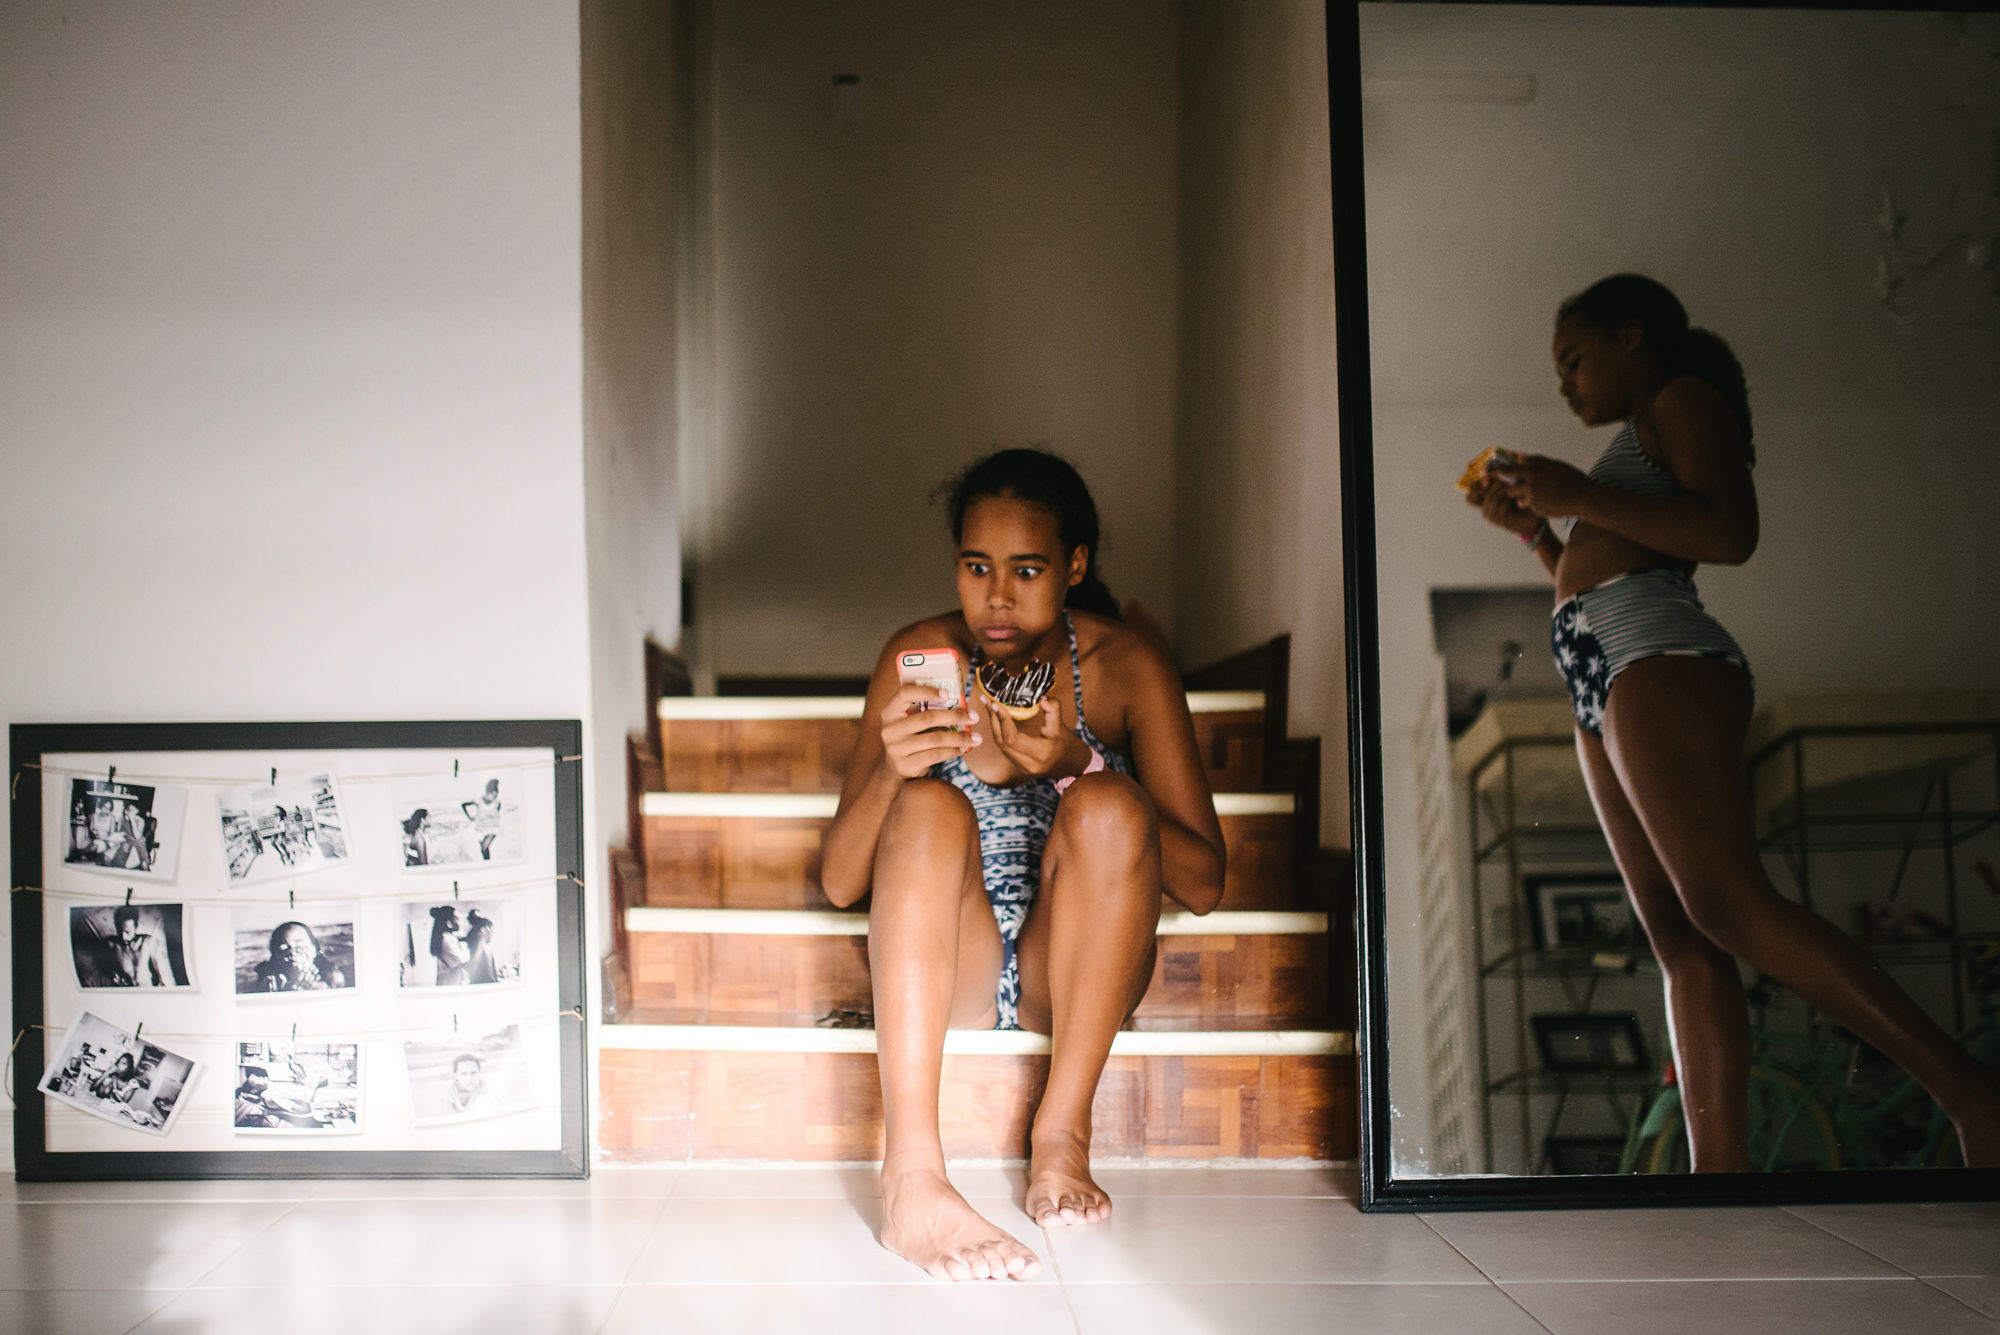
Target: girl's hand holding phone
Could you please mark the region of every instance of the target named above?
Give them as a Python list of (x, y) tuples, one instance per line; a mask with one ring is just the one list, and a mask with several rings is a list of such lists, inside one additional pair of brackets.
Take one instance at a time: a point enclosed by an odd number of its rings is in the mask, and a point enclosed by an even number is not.
[(966, 705), (949, 703), (952, 697), (933, 686), (912, 681), (901, 686), (880, 713), (886, 763), (902, 778), (922, 777), (932, 765), (963, 754), (980, 742), (980, 735), (970, 729), (980, 719), (976, 711)]
[(901, 685), (880, 714), (886, 763), (902, 778), (921, 777), (932, 765), (963, 754), (980, 741), (980, 735), (969, 730), (979, 717), (965, 702), (959, 655), (953, 648), (903, 652), (897, 664)]

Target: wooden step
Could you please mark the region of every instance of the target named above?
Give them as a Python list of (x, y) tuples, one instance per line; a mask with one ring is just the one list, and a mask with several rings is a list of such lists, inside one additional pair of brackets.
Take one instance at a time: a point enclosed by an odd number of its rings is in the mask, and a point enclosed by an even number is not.
[[(727, 1016), (800, 1017), (809, 1022), (834, 1011), (866, 1011), (873, 1005), (866, 951), (867, 917), (856, 913), (654, 908), (637, 907), (625, 912), (630, 1007), (699, 1014), (705, 1023), (727, 1022)], [(1204, 917), (1180, 912), (1163, 915), (1154, 975), (1135, 1017), (1135, 1029), (1159, 1023), (1234, 1030), (1323, 1026), (1329, 1020), (1327, 914), (1218, 912)]]
[[(646, 870), (646, 903), (654, 906), (761, 909), (830, 908), (819, 882), (821, 840), (838, 804), (834, 794), (783, 794), (648, 792), (640, 802)], [(1223, 830), (1227, 859), (1221, 908), (1235, 910), (1287, 909), (1293, 905), (1293, 799), (1290, 794), (1218, 793), (1215, 799)]]
[[(652, 1162), (712, 1160), (870, 1162), (881, 1156), (881, 1107), (872, 1030), (730, 1026), (686, 1028), (621, 1024), (601, 1027), (599, 1148), (616, 1160)], [(1327, 1030), (1275, 1033), (1120, 1033), (1093, 1102), (1093, 1156), (1097, 1159), (1353, 1159), (1359, 1147), (1351, 1035)], [(947, 1157), (1019, 1159), (1026, 1156), (1029, 1119), (1047, 1076), (1047, 1039), (1016, 1031), (952, 1031), (947, 1037), (939, 1114)]]
[[(838, 793), (858, 735), (864, 700), (859, 696), (757, 697), (680, 696), (660, 698), (657, 709), (664, 788), (671, 791)], [(1264, 786), (1264, 697), (1260, 691), (1188, 693), (1188, 702), (1205, 768), (1212, 791), (1254, 791)]]

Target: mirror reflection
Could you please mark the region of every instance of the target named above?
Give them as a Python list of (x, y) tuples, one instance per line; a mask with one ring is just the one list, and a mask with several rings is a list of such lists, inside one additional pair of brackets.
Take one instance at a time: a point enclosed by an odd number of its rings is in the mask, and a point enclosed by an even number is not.
[(1382, 713), (1392, 1160), (1397, 1176), (1789, 1170), (2000, 1163), (2000, 576), (2000, 269), (2000, 25), (1991, 16), (1391, 4), (1361, 6)]

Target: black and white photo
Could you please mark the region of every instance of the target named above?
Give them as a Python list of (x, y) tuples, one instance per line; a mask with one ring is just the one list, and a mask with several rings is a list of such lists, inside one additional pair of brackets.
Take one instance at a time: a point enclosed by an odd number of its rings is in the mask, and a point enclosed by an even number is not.
[(235, 886), (317, 871), (348, 858), (345, 816), (333, 776), (323, 772), (296, 778), (279, 775), (276, 783), (225, 789), (218, 794), (219, 823), (229, 884)]
[(361, 1132), (360, 1044), (350, 1041), (273, 1039), (237, 1043), (236, 1085), (232, 1099), (233, 1128), (240, 1133), (309, 1136)]
[(518, 982), (521, 975), (521, 923), (514, 897), (485, 897), (448, 900), (428, 899), (401, 902), (400, 986), (407, 988), (498, 986)]
[(106, 905), (73, 905), (68, 909), (72, 957), (78, 986), (85, 989), (144, 988), (191, 990), (185, 935), (186, 908), (177, 902)]
[(405, 779), (392, 785), (392, 802), (399, 828), (403, 866), (406, 871), (468, 870), (519, 862), (523, 856), (519, 774), (502, 771), (486, 771), (450, 778)]
[(155, 1136), (167, 1136), (178, 1117), (198, 1064), (152, 1041), (123, 1031), (85, 1010), (70, 1028), (38, 1086), (43, 1093), (93, 1116)]
[(235, 993), (240, 996), (340, 994), (356, 985), (356, 906), (353, 902), (294, 903), (241, 903), (231, 906)]
[(63, 859), (65, 866), (87, 871), (110, 873), (129, 879), (171, 881), (174, 877), (186, 803), (185, 787), (134, 783), (108, 778), (71, 778)]
[(532, 1106), (522, 1031), (517, 1024), (486, 1034), (446, 1034), (405, 1041), (404, 1047), (414, 1118), (418, 1125), (472, 1120), (520, 1111)]

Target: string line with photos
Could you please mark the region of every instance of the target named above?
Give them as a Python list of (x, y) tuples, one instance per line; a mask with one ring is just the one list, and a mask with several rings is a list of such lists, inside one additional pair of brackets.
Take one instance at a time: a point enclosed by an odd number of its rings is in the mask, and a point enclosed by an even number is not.
[[(438, 1024), (370, 1028), (334, 1027), (301, 1033), (299, 1024), (290, 1024), (289, 1042), (334, 1041), (413, 1035), (427, 1035), (442, 1032)], [(30, 1030), (51, 1034), (69, 1034), (71, 1025), (34, 1024), (20, 1027), (14, 1035), (4, 1067), (0, 1067), (0, 1090), (11, 1106), (15, 1101), (12, 1079), (14, 1059), (20, 1043)], [(177, 1032), (153, 1030), (149, 1036), (162, 1039), (236, 1042), (245, 1036), (241, 1028), (219, 1032)], [(515, 1017), (505, 1022), (510, 1025), (539, 1025), (567, 1019), (582, 1021), (585, 1017), (580, 1006), (555, 1011)], [(143, 1020), (135, 1025), (131, 1035), (136, 1039), (147, 1036)], [(452, 1033), (459, 1033), (459, 1017), (455, 1011), (452, 1015)]]
[[(231, 786), (276, 785), (278, 767), (269, 767), (265, 774), (249, 776), (180, 776), (127, 772), (127, 780), (144, 780), (156, 783), (212, 784)], [(449, 777), (442, 770), (381, 774), (345, 775), (318, 765), (309, 768), (331, 773), (345, 785), (460, 778), (460, 761), (454, 760)], [(10, 799), (18, 796), (18, 785), (23, 772), (30, 770), (52, 775), (82, 778), (104, 778), (106, 782), (116, 781), (119, 766), (107, 765), (103, 770), (49, 765), (38, 762), (25, 762), (17, 766), (10, 782)], [(477, 765), (478, 770), (489, 773), (527, 773), (553, 769), (562, 763), (581, 763), (582, 754), (556, 756), (541, 760)], [(500, 747), (492, 749), (521, 749)]]
[[(229, 904), (286, 903), (296, 908), (300, 887), (292, 886), (280, 892), (246, 892), (224, 896), (168, 895), (162, 890), (149, 890), (150, 899), (135, 901), (139, 904), (172, 903)], [(519, 880), (461, 885), (460, 880), (452, 880), (451, 899), (527, 889), (564, 881), (583, 889), (585, 882), (572, 873), (556, 873)], [(344, 902), (388, 902), (443, 898), (441, 883), (433, 894), (423, 894), (424, 886), (417, 884), (394, 892), (361, 893), (338, 890), (319, 891), (313, 886), (304, 887), (310, 903), (325, 900)], [(52, 898), (105, 902), (107, 892), (89, 889), (75, 890), (36, 886), (11, 886), (9, 894), (36, 893)], [(135, 888), (126, 886), (124, 904), (134, 905)]]

